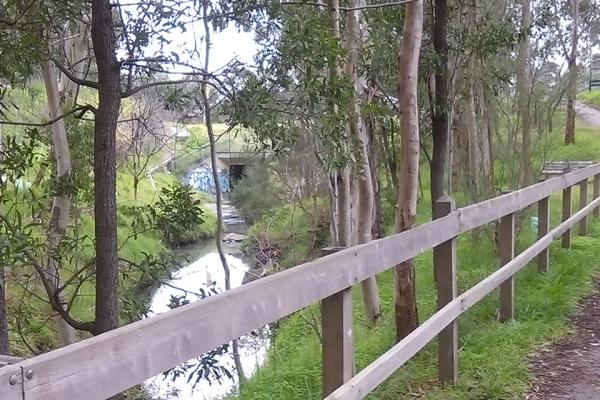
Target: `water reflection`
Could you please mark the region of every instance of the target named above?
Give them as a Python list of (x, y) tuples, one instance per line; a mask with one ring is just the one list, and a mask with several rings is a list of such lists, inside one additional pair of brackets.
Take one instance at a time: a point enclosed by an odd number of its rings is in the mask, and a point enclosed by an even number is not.
[[(173, 279), (160, 287), (154, 295), (151, 304), (151, 310), (154, 315), (169, 311), (169, 305), (172, 296), (179, 297), (183, 296), (191, 302), (197, 301), (202, 288), (207, 289), (214, 281), (215, 289), (219, 292), (225, 289), (224, 279), (225, 275), (214, 242), (191, 245), (183, 250), (194, 262), (175, 273)], [(205, 378), (199, 380), (195, 388), (193, 388), (198, 376), (181, 375), (173, 379), (172, 373), (167, 379), (163, 374), (146, 381), (145, 386), (149, 393), (156, 399), (209, 400), (221, 399), (236, 390), (238, 381), (230, 345), (225, 352), (214, 357), (219, 365), (233, 374), (233, 380), (224, 375), (219, 383), (213, 378), (210, 382)], [(267, 350), (270, 344), (270, 331), (267, 326), (240, 338), (239, 343), (239, 351), (243, 369), (246, 377), (250, 376), (264, 363)], [(228, 254), (226, 258), (230, 269), (231, 288), (240, 287), (249, 269), (241, 254), (239, 242), (224, 243), (225, 250)], [(226, 212), (229, 221), (239, 221), (233, 208), (228, 206)], [(189, 361), (193, 365), (195, 361)]]

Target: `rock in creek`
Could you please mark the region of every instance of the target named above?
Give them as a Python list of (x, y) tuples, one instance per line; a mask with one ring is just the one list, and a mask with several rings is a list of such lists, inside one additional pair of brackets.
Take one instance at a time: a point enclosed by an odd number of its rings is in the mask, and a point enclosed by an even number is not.
[(246, 235), (235, 233), (228, 233), (228, 234), (224, 236), (222, 240), (227, 243), (240, 242), (244, 241), (246, 239)]

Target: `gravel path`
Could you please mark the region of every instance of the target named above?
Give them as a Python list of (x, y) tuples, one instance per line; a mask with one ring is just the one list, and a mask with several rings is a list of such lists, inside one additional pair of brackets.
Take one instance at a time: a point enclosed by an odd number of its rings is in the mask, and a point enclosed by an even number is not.
[[(579, 312), (570, 319), (574, 330), (573, 334), (543, 350), (531, 359), (532, 370), (536, 376), (536, 380), (531, 392), (526, 396), (525, 400), (600, 400), (600, 276), (595, 280), (596, 288), (595, 292), (580, 303)], [(578, 101), (575, 106), (578, 118), (589, 124), (600, 127), (600, 110)]]
[[(594, 125), (600, 128), (600, 110), (584, 103), (576, 100), (575, 108), (577, 117), (589, 124)], [(597, 398), (600, 399), (600, 396)]]
[(596, 291), (590, 296), (580, 303), (579, 312), (570, 320), (574, 329), (574, 333), (540, 352), (531, 360), (532, 367), (537, 379), (531, 392), (525, 399), (530, 400), (600, 400), (600, 278), (596, 278)]

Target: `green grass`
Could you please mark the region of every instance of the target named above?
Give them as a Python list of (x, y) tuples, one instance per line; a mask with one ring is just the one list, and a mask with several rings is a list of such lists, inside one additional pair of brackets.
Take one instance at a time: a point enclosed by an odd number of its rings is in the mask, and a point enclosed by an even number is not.
[[(552, 135), (549, 141), (548, 146), (549, 150), (547, 156), (547, 160), (574, 161), (600, 160), (600, 128), (589, 125), (580, 120), (576, 120), (576, 143), (568, 146), (563, 145), (563, 135)], [(558, 128), (561, 133), (565, 130), (560, 130), (561, 126)]]
[[(156, 254), (167, 250), (157, 234), (153, 232), (146, 232), (139, 235), (135, 238), (130, 238), (130, 228), (132, 217), (119, 212), (117, 234), (120, 248), (119, 256), (135, 262), (143, 261), (144, 253)], [(119, 173), (117, 177), (117, 194), (119, 206), (150, 204), (157, 200), (161, 189), (175, 182), (176, 178), (172, 175), (164, 173), (157, 173), (153, 177), (155, 187), (145, 176), (140, 182), (137, 202), (133, 197), (132, 180), (131, 174)], [(73, 314), (84, 320), (91, 320), (94, 316), (94, 285), (90, 283), (82, 286), (80, 293), (73, 305)], [(204, 223), (190, 234), (189, 240), (206, 240), (214, 236), (216, 228), (216, 216), (207, 210), (204, 215)], [(94, 237), (93, 213), (86, 213), (82, 219), (81, 234)], [(121, 286), (124, 290), (135, 285), (139, 276), (134, 274), (127, 279), (121, 281)], [(88, 256), (92, 257), (92, 251), (90, 247)]]
[(595, 89), (591, 91), (584, 91), (580, 93), (579, 93), (578, 97), (579, 99), (584, 101), (584, 102), (593, 106), (600, 107), (600, 90)]
[[(498, 302), (496, 293), (488, 296), (459, 319), (459, 382), (454, 388), (442, 388), (436, 382), (437, 354), (435, 342), (430, 344), (367, 398), (372, 399), (519, 399), (532, 381), (527, 366), (527, 356), (537, 348), (567, 333), (569, 329), (565, 322), (566, 316), (574, 310), (577, 300), (591, 291), (592, 276), (597, 272), (600, 261), (600, 226), (595, 224), (591, 226), (591, 237), (574, 237), (572, 250), (565, 250), (553, 245), (550, 273), (539, 275), (534, 264), (516, 276), (516, 320), (505, 325), (497, 321)], [(240, 399), (320, 399), (320, 343), (312, 325), (306, 322), (319, 315), (318, 308), (313, 307), (289, 318), (283, 323), (269, 352), (268, 362), (243, 388)], [(365, 328), (360, 289), (353, 289), (354, 304), (357, 369), (363, 368), (392, 346), (394, 341), (393, 318), (392, 273), (388, 271), (378, 276), (384, 319), (382, 326), (370, 330)], [(488, 237), (476, 242), (471, 235), (463, 235), (459, 240), (459, 291), (463, 291), (479, 281), (497, 268), (497, 257)], [(434, 312), (436, 299), (429, 251), (416, 258), (417, 292), (420, 319), (424, 320)], [(519, 239), (519, 248), (523, 249), (532, 241), (533, 233), (526, 228)]]

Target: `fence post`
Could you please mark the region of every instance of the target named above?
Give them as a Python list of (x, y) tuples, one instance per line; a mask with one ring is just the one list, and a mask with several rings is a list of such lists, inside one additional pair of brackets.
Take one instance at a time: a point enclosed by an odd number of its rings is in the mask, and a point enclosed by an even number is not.
[[(588, 203), (588, 182), (587, 178), (579, 183), (579, 192), (580, 196), (579, 203), (579, 208), (580, 210), (586, 207)], [(587, 235), (587, 216), (584, 216), (579, 223), (579, 235), (583, 236)]]
[[(571, 187), (566, 187), (568, 188), (563, 189), (562, 216), (562, 222), (566, 221), (571, 215)], [(571, 247), (571, 231), (569, 228), (562, 236), (562, 247), (567, 249)]]
[[(352, 299), (351, 286), (326, 298), (321, 301), (322, 337), (322, 389), (324, 398), (330, 394), (352, 377), (354, 369), (354, 353), (352, 311)], [(321, 256), (332, 254), (343, 249), (339, 247), (322, 248)]]
[[(594, 200), (600, 197), (600, 174), (598, 174), (593, 176), (593, 198)], [(593, 211), (593, 217), (597, 219), (600, 214), (600, 210), (597, 206)]]
[[(498, 247), (500, 259), (500, 266), (502, 267), (513, 259), (515, 254), (515, 214), (511, 213), (501, 218), (498, 230)], [(514, 279), (511, 277), (500, 285), (500, 320), (504, 322), (513, 319), (514, 313)]]
[[(547, 234), (549, 230), (550, 219), (549, 206), (549, 197), (546, 197), (538, 201), (538, 239), (539, 239)], [(545, 248), (537, 257), (537, 261), (538, 267), (539, 272), (547, 272), (549, 267), (549, 248)]]
[[(439, 310), (451, 301), (457, 297), (457, 267), (456, 238), (453, 238), (437, 246), (433, 250), (433, 259), (434, 267), (437, 278), (437, 285), (438, 299), (437, 304)], [(452, 321), (447, 327), (442, 330), (438, 336), (439, 345), (438, 349), (439, 373), (439, 380), (443, 383), (456, 383), (458, 376), (458, 360), (457, 325), (456, 321)], [(446, 194), (435, 203), (435, 219), (446, 216), (455, 209), (455, 201)]]

